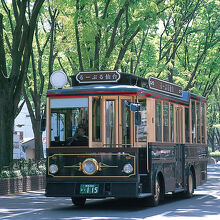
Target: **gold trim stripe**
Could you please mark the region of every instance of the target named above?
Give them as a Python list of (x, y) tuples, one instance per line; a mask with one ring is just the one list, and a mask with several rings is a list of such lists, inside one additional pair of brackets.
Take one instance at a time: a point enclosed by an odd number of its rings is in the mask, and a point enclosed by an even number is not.
[[(49, 173), (49, 168), (48, 171), (48, 176), (51, 176), (55, 178), (73, 178), (71, 177), (80, 178), (89, 178), (87, 177), (94, 178), (103, 178), (112, 177), (119, 178), (117, 177), (126, 178), (137, 175), (136, 174), (136, 160), (135, 156), (128, 153), (97, 153), (94, 153), (90, 154), (53, 154), (53, 155), (48, 157), (48, 169), (50, 164), (49, 161), (49, 159), (55, 156), (78, 156), (76, 155), (84, 156), (88, 156), (88, 155), (92, 157), (92, 156), (99, 155), (114, 155), (119, 156), (117, 155), (124, 156), (129, 156), (133, 158), (134, 160), (134, 172), (131, 174), (127, 176), (54, 176), (53, 174)], [(80, 169), (80, 165), (74, 164), (76, 165), (68, 166), (63, 166), (65, 167), (72, 168), (70, 167), (76, 168), (74, 167), (78, 168), (79, 167)], [(106, 165), (105, 163), (104, 165)], [(113, 167), (112, 165), (111, 167)]]

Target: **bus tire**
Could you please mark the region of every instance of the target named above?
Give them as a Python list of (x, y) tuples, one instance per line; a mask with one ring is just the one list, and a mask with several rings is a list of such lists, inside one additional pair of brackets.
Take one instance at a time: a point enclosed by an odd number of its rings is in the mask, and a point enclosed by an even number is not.
[(158, 206), (160, 201), (162, 197), (162, 192), (161, 183), (159, 178), (157, 175), (157, 177), (154, 184), (154, 195), (150, 197), (150, 202), (151, 206), (156, 207), (154, 206)]
[(87, 198), (73, 197), (72, 198), (72, 203), (76, 206), (78, 206), (83, 207), (85, 205), (86, 199)]
[(194, 189), (194, 178), (193, 174), (191, 170), (189, 170), (189, 173), (187, 177), (187, 188), (185, 192), (185, 196), (186, 198), (190, 198), (193, 197)]

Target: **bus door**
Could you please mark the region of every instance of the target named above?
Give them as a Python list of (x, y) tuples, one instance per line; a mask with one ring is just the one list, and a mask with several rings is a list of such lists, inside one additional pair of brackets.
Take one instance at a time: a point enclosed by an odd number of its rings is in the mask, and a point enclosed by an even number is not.
[(183, 139), (183, 111), (182, 107), (177, 107), (175, 112), (176, 114), (176, 187), (178, 188), (182, 188), (183, 186), (183, 151), (182, 147)]
[(114, 97), (106, 97), (105, 100), (104, 122), (105, 123), (104, 130), (104, 146), (107, 147), (116, 147), (118, 144), (118, 99)]
[(132, 119), (129, 105), (127, 104), (130, 99), (121, 97), (117, 98), (113, 97), (105, 97), (105, 111), (104, 120), (105, 118), (104, 145), (106, 147), (127, 147), (131, 146), (132, 140), (132, 129), (131, 127)]
[(130, 116), (134, 114), (130, 111), (130, 105), (129, 107), (128, 102), (132, 102), (130, 101), (132, 100), (127, 97), (119, 97), (119, 145), (123, 147), (130, 147), (132, 144), (132, 131), (133, 127), (132, 126), (133, 122), (133, 118)]

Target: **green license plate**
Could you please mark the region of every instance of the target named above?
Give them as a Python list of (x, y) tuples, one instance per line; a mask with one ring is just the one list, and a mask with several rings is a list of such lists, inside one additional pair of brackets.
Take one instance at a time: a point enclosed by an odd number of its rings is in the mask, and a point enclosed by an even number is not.
[(97, 184), (81, 184), (80, 187), (80, 194), (98, 194), (99, 190), (99, 185)]

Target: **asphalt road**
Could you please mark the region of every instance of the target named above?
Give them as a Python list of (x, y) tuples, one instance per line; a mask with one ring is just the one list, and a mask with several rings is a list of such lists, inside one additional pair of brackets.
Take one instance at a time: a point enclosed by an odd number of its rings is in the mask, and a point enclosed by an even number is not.
[(55, 219), (70, 220), (119, 220), (117, 219), (128, 220), (163, 219), (191, 219), (195, 220), (200, 219), (220, 219), (220, 164), (208, 166), (208, 182), (196, 190), (193, 198), (189, 199), (183, 199), (177, 196), (168, 195), (163, 203), (157, 207), (151, 207), (143, 203), (143, 200), (120, 200), (110, 199), (88, 200), (85, 207), (81, 208), (73, 206), (71, 200), (68, 198), (46, 198), (43, 191), (38, 191), (7, 196), (0, 196), (0, 220), (5, 219), (46, 220), (50, 219), (57, 220)]

